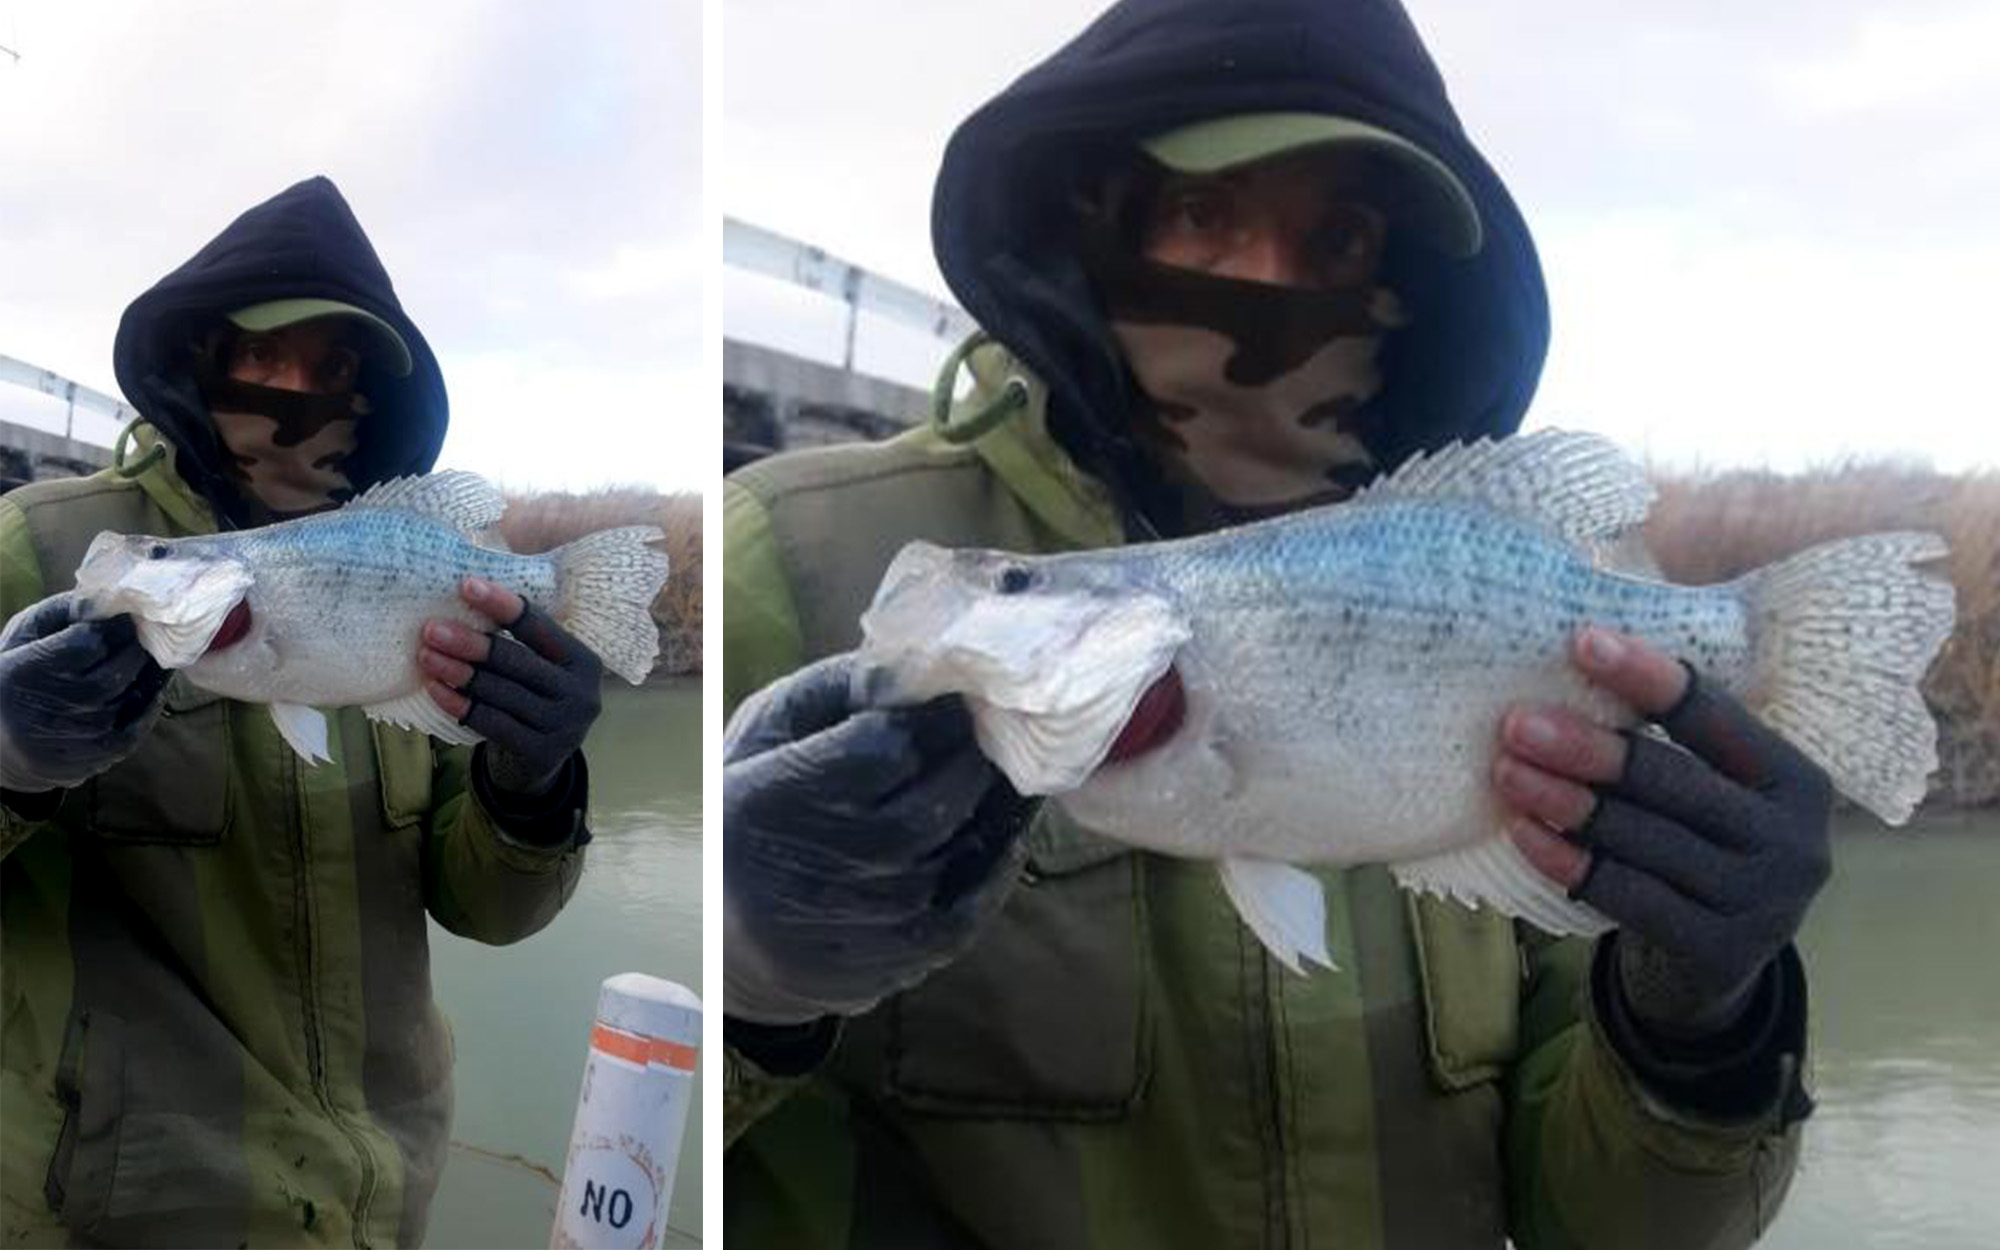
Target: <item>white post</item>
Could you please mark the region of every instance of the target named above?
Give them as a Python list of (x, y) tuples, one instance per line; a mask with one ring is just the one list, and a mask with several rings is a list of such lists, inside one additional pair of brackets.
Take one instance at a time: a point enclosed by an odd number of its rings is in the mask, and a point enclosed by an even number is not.
[(594, 1250), (653, 1250), (663, 1237), (681, 1147), (699, 1047), (702, 1008), (699, 998), (681, 985), (643, 974), (628, 972), (603, 981), (550, 1246)]

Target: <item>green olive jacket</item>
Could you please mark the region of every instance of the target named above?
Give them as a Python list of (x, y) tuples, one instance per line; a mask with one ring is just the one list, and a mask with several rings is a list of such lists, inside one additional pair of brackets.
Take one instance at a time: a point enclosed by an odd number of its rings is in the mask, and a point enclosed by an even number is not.
[[(450, 1032), (431, 995), (426, 915), (455, 933), (489, 943), (513, 943), (545, 926), (572, 894), (583, 864), (581, 820), (567, 839), (542, 847), (503, 833), (471, 779), (471, 752), (367, 720), (357, 709), (329, 715), (332, 762), (307, 768), (278, 736), (265, 707), (224, 700), (174, 678), (161, 717), (131, 757), (60, 797), (58, 808), (0, 811), (0, 1244), (376, 1246), (419, 1243), (448, 1145), (452, 1103)], [(0, 619), (69, 584), (85, 546), (102, 529), (172, 536), (214, 532), (214, 517), (174, 470), (174, 449), (141, 426), (133, 461), (89, 478), (32, 484), (0, 499)]]
[[(1211, 866), (1131, 851), (1069, 824), (1049, 805), (1031, 829), (1027, 873), (968, 955), (842, 1028), (830, 1056), (805, 1076), (778, 1076), (738, 1050), (727, 1053), (727, 1231), (731, 1247), (824, 1246), (1499, 1248), (1714, 1248), (1748, 1246), (1775, 1215), (1796, 1161), (1798, 1128), (1779, 1089), (1754, 1114), (1718, 1120), (1667, 1105), (1608, 1042), (1588, 943), (1552, 940), (1497, 915), (1400, 892), (1381, 868), (1325, 872), (1335, 972), (1297, 978), (1270, 960), (1229, 908)], [(1039, 552), (1122, 542), (1112, 502), (1046, 435), (1043, 390), (998, 346), (971, 350), (972, 392), (953, 405), (948, 371), (934, 422), (888, 443), (786, 454), (743, 469), (725, 484), (725, 673), (729, 705), (806, 661), (856, 644), (856, 620), (890, 558), (909, 539)]]

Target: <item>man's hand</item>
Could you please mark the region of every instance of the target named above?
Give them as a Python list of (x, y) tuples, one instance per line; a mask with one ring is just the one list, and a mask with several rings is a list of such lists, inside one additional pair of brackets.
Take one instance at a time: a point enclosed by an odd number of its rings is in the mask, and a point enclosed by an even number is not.
[(578, 750), (600, 710), (601, 663), (591, 651), (540, 610), (515, 593), (479, 578), (467, 577), (460, 588), (464, 602), (513, 635), (509, 638), (483, 633), (453, 621), (427, 620), (417, 658), (432, 699), (449, 715), (488, 739), (487, 778), (497, 790), (531, 798), (545, 794), (562, 774), (565, 763)]
[(41, 600), (17, 613), (0, 633), (0, 787), (32, 793), (75, 785), (115, 764), (135, 749), (154, 721), (169, 675), (141, 648), (130, 616), (77, 621), (75, 594), (66, 592)]
[(1618, 734), (1561, 708), (1521, 705), (1508, 711), (1493, 774), (1499, 794), (1516, 813), (1508, 833), (1535, 868), (1625, 928), (1617, 966), (1628, 1005), (1645, 1025), (1674, 1037), (1696, 1037), (1728, 1027), (1744, 1009), (1763, 969), (1794, 938), (1811, 901), (1830, 875), (1831, 784), (1819, 768), (1720, 689), (1653, 647), (1628, 636), (1592, 627), (1578, 635), (1573, 659), (1594, 684), (1618, 696), (1667, 732), (1677, 747), (1639, 733)]
[(723, 809), (725, 904), (725, 1010), (730, 1017), (762, 1024), (800, 1024), (828, 1015), (855, 1015), (960, 955), (1006, 897), (1021, 864), (1020, 835), (1032, 810), (978, 751), (963, 701), (949, 696), (917, 707), (873, 708), (855, 698), (852, 655), (839, 655), (798, 671), (746, 700), (726, 727)]

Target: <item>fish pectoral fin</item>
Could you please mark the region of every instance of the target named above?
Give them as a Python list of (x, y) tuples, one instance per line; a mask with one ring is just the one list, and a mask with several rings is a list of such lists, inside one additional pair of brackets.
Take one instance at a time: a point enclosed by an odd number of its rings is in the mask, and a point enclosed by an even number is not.
[(426, 733), (445, 742), (460, 745), (471, 745), (482, 741), (481, 735), (450, 717), (423, 689), (418, 689), (395, 699), (365, 706), (362, 711), (371, 719)]
[(324, 715), (311, 706), (280, 703), (268, 704), (273, 722), (286, 743), (309, 764), (331, 761), (328, 745), (327, 723)]
[(1587, 905), (1570, 898), (1563, 888), (1536, 870), (1503, 832), (1465, 848), (1391, 865), (1396, 881), (1406, 889), (1447, 897), (1472, 906), (1488, 905), (1507, 915), (1525, 919), (1551, 934), (1593, 936), (1614, 927), (1603, 915)]
[(1295, 973), (1305, 975), (1301, 957), (1332, 969), (1336, 968), (1326, 948), (1326, 907), (1323, 887), (1318, 880), (1301, 869), (1275, 861), (1243, 858), (1231, 858), (1222, 860), (1219, 869), (1224, 889), (1242, 919), (1278, 960)]

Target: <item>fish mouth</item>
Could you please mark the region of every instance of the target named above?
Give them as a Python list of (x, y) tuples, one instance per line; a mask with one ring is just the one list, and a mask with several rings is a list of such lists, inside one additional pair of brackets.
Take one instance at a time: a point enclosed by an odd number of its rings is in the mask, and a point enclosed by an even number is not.
[(1170, 664), (1142, 695), (1107, 753), (1101, 766), (1106, 767), (1126, 762), (1151, 752), (1170, 740), (1185, 721), (1186, 709), (1185, 687), (1176, 668)]
[(251, 614), (246, 597), (232, 607), (203, 654), (210, 654), (233, 645), (247, 635), (251, 624)]

